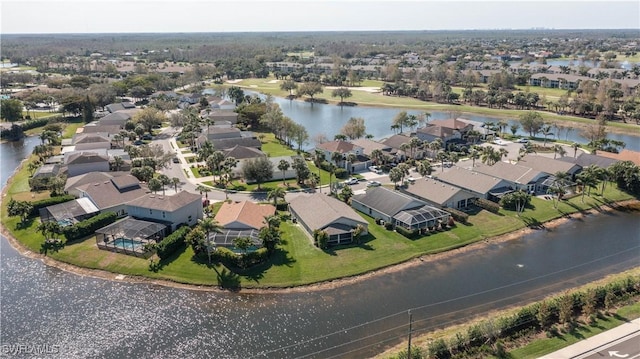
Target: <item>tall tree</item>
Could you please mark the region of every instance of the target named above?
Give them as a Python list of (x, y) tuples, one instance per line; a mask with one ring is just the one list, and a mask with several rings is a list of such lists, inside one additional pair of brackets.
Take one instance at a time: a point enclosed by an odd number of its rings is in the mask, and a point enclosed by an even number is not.
[(352, 96), (352, 93), (350, 89), (345, 87), (340, 87), (333, 90), (331, 96), (334, 97), (340, 97), (340, 105), (343, 106), (344, 104), (344, 98), (348, 98)]
[(364, 136), (366, 132), (366, 127), (364, 123), (364, 119), (357, 117), (351, 117), (339, 132), (352, 140), (360, 138)]
[(211, 264), (211, 242), (210, 233), (220, 233), (222, 228), (215, 219), (208, 217), (210, 218), (205, 218), (199, 221), (198, 225), (205, 234), (207, 250), (208, 260), (209, 264)]
[(531, 137), (532, 137), (539, 132), (544, 124), (542, 117), (539, 112), (532, 111), (528, 111), (520, 116), (520, 122), (522, 126), (523, 130), (527, 131)]
[(244, 163), (242, 169), (244, 177), (248, 181), (255, 181), (258, 185), (258, 191), (261, 187), (261, 183), (272, 178), (273, 174), (273, 164), (265, 157), (259, 157), (261, 158), (251, 159)]
[(282, 176), (283, 184), (285, 184), (285, 175), (286, 171), (290, 168), (290, 166), (289, 162), (283, 159), (281, 159), (278, 164), (277, 168), (282, 172)]

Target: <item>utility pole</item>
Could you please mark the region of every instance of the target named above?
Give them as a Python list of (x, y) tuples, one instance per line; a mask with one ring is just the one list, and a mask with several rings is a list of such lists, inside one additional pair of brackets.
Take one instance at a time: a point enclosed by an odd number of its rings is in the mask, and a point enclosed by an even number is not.
[(408, 340), (407, 358), (410, 359), (411, 359), (411, 343), (412, 325), (412, 315), (410, 310), (408, 310), (409, 318)]

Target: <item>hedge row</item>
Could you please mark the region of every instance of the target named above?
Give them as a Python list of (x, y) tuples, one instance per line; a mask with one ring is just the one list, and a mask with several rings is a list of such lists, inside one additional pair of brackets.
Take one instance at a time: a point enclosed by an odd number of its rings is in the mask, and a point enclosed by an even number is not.
[(75, 199), (75, 197), (71, 195), (62, 195), (64, 196), (59, 196), (47, 198), (31, 202), (33, 208), (30, 214), (31, 217), (39, 216), (39, 210), (46, 207), (66, 202), (70, 201)]
[[(532, 304), (524, 307), (514, 314), (487, 320), (467, 327), (465, 331), (458, 332), (447, 340), (442, 338), (435, 340), (411, 358), (443, 358), (477, 356), (507, 357), (499, 354), (502, 340), (516, 340), (521, 337), (545, 330), (551, 336), (558, 331), (557, 324), (572, 326), (580, 315), (593, 317), (597, 316), (599, 310), (607, 310), (611, 308), (617, 303), (628, 301), (635, 301), (640, 292), (640, 276), (629, 276), (595, 288), (563, 295)], [(396, 358), (406, 357), (406, 352), (401, 352)], [(494, 344), (497, 349), (492, 349)]]
[(458, 210), (453, 208), (443, 208), (443, 210), (451, 214), (452, 218), (456, 221), (462, 223), (467, 223), (469, 216), (467, 213)]
[(116, 221), (117, 217), (116, 212), (106, 212), (77, 223), (73, 225), (67, 226), (63, 228), (63, 233), (68, 241), (79, 239), (95, 233), (96, 230), (103, 227)]
[(190, 227), (186, 226), (182, 226), (161, 241), (157, 245), (157, 254), (161, 259), (165, 259), (175, 252), (179, 249), (185, 246), (185, 239), (186, 235), (191, 231)]
[(476, 199), (475, 203), (477, 206), (486, 210), (493, 213), (498, 213), (500, 209), (500, 208), (499, 204), (486, 199), (480, 198), (477, 199)]
[(403, 228), (405, 227), (397, 226), (395, 229), (397, 233), (398, 233), (406, 237), (406, 238), (413, 239), (417, 238), (420, 236), (418, 230), (410, 230)]
[(232, 266), (240, 268), (246, 268), (263, 262), (268, 259), (268, 251), (264, 247), (252, 252), (248, 252), (244, 254), (237, 254), (229, 249), (224, 247), (218, 247), (212, 254), (212, 258), (223, 263), (226, 266)]

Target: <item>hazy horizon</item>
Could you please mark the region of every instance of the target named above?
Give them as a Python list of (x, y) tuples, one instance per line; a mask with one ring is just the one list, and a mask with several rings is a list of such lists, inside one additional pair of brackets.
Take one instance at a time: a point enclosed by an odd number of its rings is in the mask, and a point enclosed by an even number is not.
[(396, 1), (364, 0), (324, 1), (320, 0), (278, 1), (259, 0), (217, 1), (188, 0), (183, 2), (142, 0), (130, 1), (115, 0), (62, 1), (1, 0), (1, 33), (6, 35), (53, 34), (143, 34), (166, 33), (254, 33), (277, 32), (453, 31), (588, 30), (629, 30), (640, 29), (640, 1), (578, 1), (574, 0), (556, 1), (486, 1), (482, 0), (450, 1)]

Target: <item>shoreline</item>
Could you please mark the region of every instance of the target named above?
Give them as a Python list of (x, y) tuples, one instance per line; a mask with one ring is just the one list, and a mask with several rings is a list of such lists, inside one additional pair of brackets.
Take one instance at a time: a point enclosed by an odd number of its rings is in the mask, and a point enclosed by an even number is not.
[[(464, 111), (455, 109), (455, 105), (427, 102), (423, 105), (404, 105), (382, 104), (374, 104), (367, 102), (360, 104), (356, 102), (357, 106), (375, 108), (404, 108), (412, 110), (425, 110), (428, 112), (430, 107), (448, 106), (452, 109), (438, 109), (432, 110), (438, 112), (455, 112), (461, 115), (469, 115), (491, 117), (498, 119), (504, 119), (517, 120), (513, 115), (499, 114), (500, 109), (489, 109), (499, 113), (487, 114), (480, 111)], [(561, 119), (563, 118), (552, 118), (546, 120), (556, 123), (560, 123), (567, 124), (571, 128), (583, 130), (592, 124), (579, 122), (578, 120), (589, 120), (591, 119), (572, 116), (574, 118)], [(640, 138), (640, 133), (623, 128), (607, 125), (606, 129), (609, 133), (624, 134)], [(249, 86), (235, 83), (240, 88), (258, 93), (263, 93), (257, 88), (253, 88)], [(544, 117), (545, 114), (551, 116), (560, 116), (547, 111), (537, 110)], [(329, 104), (333, 104), (337, 105), (339, 101), (331, 99), (323, 99)], [(294, 101), (307, 102), (299, 97), (292, 100)], [(481, 109), (488, 109), (487, 107), (475, 106), (469, 106)], [(283, 99), (287, 99), (286, 97), (271, 95)]]
[[(581, 220), (586, 216), (599, 214), (616, 210), (621, 207), (626, 207), (640, 203), (638, 198), (604, 205), (599, 210), (594, 208), (581, 212), (577, 212), (546, 222), (538, 229), (527, 227), (511, 232), (496, 236), (483, 239), (461, 247), (433, 254), (425, 254), (412, 259), (385, 267), (376, 269), (357, 275), (292, 287), (278, 287), (225, 289), (218, 286), (187, 284), (165, 279), (156, 279), (147, 277), (126, 275), (99, 269), (86, 268), (60, 261), (32, 251), (15, 238), (2, 222), (0, 225), (0, 234), (6, 238), (8, 243), (22, 256), (33, 259), (38, 259), (46, 265), (80, 276), (136, 284), (147, 284), (185, 290), (213, 292), (231, 292), (253, 294), (263, 294), (308, 292), (329, 290), (364, 281), (376, 277), (399, 272), (406, 269), (451, 257), (459, 254), (481, 249), (489, 245), (518, 239), (523, 236), (541, 230), (551, 230), (572, 220)], [(2, 199), (6, 197), (10, 182), (26, 161), (25, 158), (8, 179), (6, 184), (0, 193)]]

